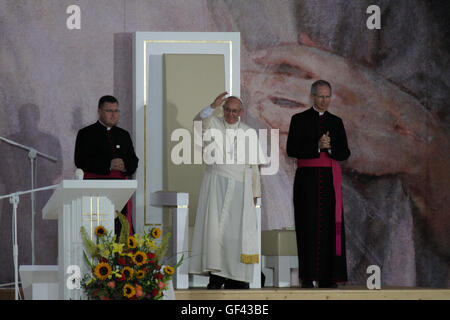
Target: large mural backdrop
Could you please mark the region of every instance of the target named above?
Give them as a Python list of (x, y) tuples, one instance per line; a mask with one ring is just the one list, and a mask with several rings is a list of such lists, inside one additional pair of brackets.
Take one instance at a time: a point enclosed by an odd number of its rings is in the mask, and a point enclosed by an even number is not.
[[(38, 157), (37, 187), (46, 186), (74, 176), (73, 148), (77, 129), (96, 121), (96, 104), (100, 95), (113, 94), (119, 99), (122, 111), (120, 125), (132, 131), (132, 33), (138, 31), (241, 31), (241, 61), (242, 97), (247, 107), (245, 120), (255, 128), (280, 129), (280, 168), (277, 175), (263, 177), (262, 219), (263, 229), (278, 229), (294, 226), (291, 191), (296, 162), (286, 156), (285, 146), (290, 117), (310, 107), (309, 89), (312, 82), (320, 78), (328, 80), (334, 86), (330, 111), (340, 116), (345, 124), (352, 156), (342, 164), (344, 176), (343, 190), (348, 252), (349, 284), (365, 285), (368, 265), (380, 265), (382, 285), (441, 287), (450, 288), (450, 223), (448, 205), (450, 175), (449, 166), (449, 102), (450, 94), (449, 51), (448, 2), (411, 0), (395, 1), (324, 0), (282, 1), (260, 0), (234, 1), (230, 0), (90, 1), (26, 1), (0, 0), (0, 135), (59, 158), (56, 163)], [(0, 142), (0, 195), (30, 188), (30, 167), (27, 152)], [(57, 264), (57, 226), (55, 221), (42, 221), (40, 212), (52, 192), (42, 192), (36, 195), (36, 264)], [(11, 229), (11, 206), (7, 200), (0, 200), (0, 284), (13, 281)], [(19, 264), (31, 264), (31, 224), (29, 196), (21, 196), (19, 206)], [(369, 29), (366, 24), (370, 14), (365, 11), (372, 3), (380, 7), (381, 29)], [(80, 7), (80, 29), (68, 29), (66, 22), (70, 16), (65, 10), (74, 3)]]

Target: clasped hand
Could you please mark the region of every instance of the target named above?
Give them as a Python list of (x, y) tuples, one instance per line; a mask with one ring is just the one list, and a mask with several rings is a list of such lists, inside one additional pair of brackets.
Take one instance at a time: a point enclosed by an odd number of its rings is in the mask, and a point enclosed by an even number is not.
[(118, 158), (116, 158), (111, 160), (111, 170), (115, 170), (123, 172), (126, 170), (125, 167), (125, 165), (122, 159)]
[(331, 147), (330, 142), (331, 144), (331, 140), (329, 136), (329, 132), (327, 130), (327, 133), (323, 135), (322, 136), (319, 140), (318, 147), (319, 145), (319, 149), (330, 149)]

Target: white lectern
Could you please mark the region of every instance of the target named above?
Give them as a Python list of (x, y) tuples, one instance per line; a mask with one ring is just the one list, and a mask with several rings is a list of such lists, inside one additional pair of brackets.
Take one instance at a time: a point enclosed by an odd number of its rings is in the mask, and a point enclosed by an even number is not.
[(137, 188), (137, 180), (63, 180), (53, 194), (43, 209), (43, 219), (58, 219), (58, 293), (59, 299), (81, 299), (82, 289), (69, 289), (67, 282), (72, 274), (66, 273), (70, 265), (78, 266), (83, 276), (88, 270), (83, 257), (84, 247), (80, 233), (80, 229), (83, 225), (91, 238), (95, 239), (95, 229), (98, 225), (102, 225), (108, 230), (114, 231), (114, 209), (121, 210), (125, 205)]

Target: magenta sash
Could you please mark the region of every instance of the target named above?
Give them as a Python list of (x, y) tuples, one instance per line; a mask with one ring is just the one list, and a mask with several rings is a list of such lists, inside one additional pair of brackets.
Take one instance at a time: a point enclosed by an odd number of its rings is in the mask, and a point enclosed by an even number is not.
[(330, 157), (327, 152), (320, 152), (320, 158), (308, 159), (298, 159), (298, 167), (331, 167), (332, 169), (334, 191), (335, 193), (335, 213), (336, 235), (336, 255), (340, 257), (342, 253), (341, 238), (342, 216), (342, 194), (341, 189), (342, 177), (341, 168), (338, 162)]
[[(115, 170), (111, 170), (110, 174), (108, 175), (97, 174), (84, 171), (84, 179), (122, 179), (128, 180), (127, 176), (125, 176), (119, 171)], [(130, 198), (127, 203), (127, 213), (126, 217), (128, 221), (130, 227), (129, 230), (129, 235), (131, 236), (133, 235), (132, 230), (133, 230), (132, 225), (131, 214), (132, 216), (132, 202), (131, 198)]]

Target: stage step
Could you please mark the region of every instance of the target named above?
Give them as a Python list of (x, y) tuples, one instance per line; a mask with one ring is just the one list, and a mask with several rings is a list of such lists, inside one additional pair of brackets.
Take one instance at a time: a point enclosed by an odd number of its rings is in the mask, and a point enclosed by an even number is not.
[(175, 290), (175, 295), (177, 300), (450, 300), (450, 289), (410, 288), (412, 287), (387, 287), (380, 290), (369, 290), (365, 287), (351, 286), (344, 286), (337, 289), (325, 289), (317, 288), (313, 289), (291, 288), (271, 288), (240, 290), (211, 290), (201, 289)]
[[(413, 288), (409, 287), (386, 287), (379, 290), (369, 290), (364, 287), (358, 286), (344, 286), (337, 289), (312, 289), (290, 288), (271, 288), (240, 290), (215, 290), (197, 289), (175, 290), (175, 295), (177, 300), (450, 300), (450, 289)], [(2, 288), (0, 291), (0, 300), (14, 300), (14, 289), (6, 289)]]

